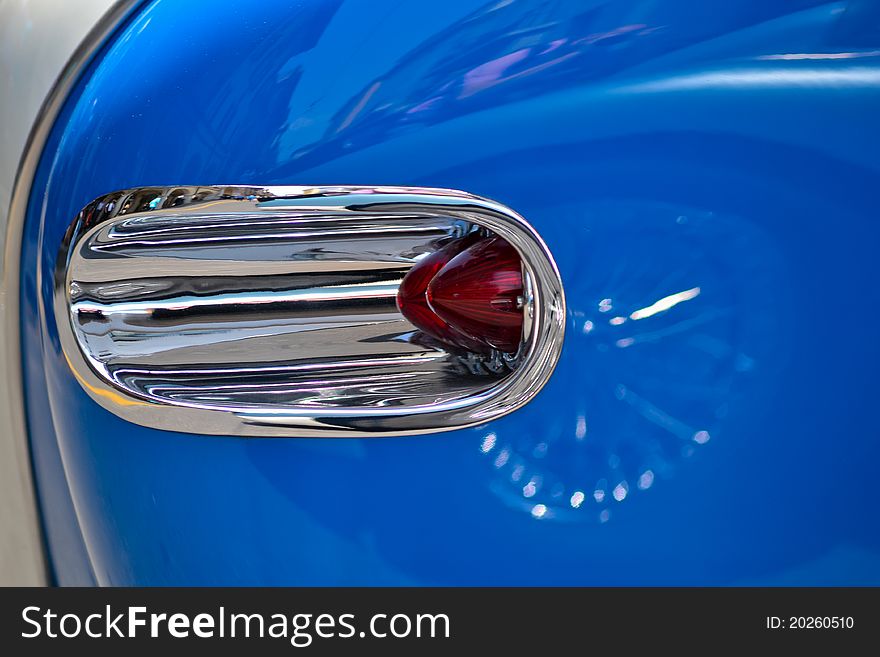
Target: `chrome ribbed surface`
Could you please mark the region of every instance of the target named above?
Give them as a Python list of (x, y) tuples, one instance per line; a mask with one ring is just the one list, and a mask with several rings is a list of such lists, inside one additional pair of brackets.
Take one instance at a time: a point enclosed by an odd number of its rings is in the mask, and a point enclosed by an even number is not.
[[(471, 425), (505, 414), (527, 402), (548, 379), (561, 349), (564, 309), (561, 281), (541, 240), (518, 215), (498, 204), (459, 192), (429, 189), (177, 187), (128, 190), (104, 196), (83, 209), (65, 237), (56, 274), (56, 313), (64, 350), (75, 376), (95, 401), (128, 420), (153, 427), (200, 433), (261, 436), (374, 435), (429, 432)], [(522, 256), (528, 292), (524, 336), (516, 353), (475, 354), (452, 348), (418, 331), (397, 309), (396, 296), (401, 279), (422, 258), (470, 231), (497, 233), (514, 245)]]

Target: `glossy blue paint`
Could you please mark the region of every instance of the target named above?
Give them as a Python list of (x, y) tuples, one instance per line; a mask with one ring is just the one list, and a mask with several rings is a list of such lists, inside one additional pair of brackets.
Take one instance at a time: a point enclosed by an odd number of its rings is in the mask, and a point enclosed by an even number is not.
[[(606, 2), (469, 1), (433, 3), (330, 1), (253, 3), (156, 0), (129, 23), (86, 74), (55, 128), (34, 184), (23, 247), (22, 328), (30, 430), (52, 561), (59, 581), (134, 584), (598, 584), (880, 583), (875, 413), (878, 303), (876, 260), (880, 69), (877, 11), (870, 2)], [(137, 185), (243, 183), (451, 186), (497, 199), (527, 216), (555, 253), (566, 288), (569, 314), (563, 358), (549, 385), (528, 407), (481, 428), (425, 437), (361, 440), (238, 439), (159, 432), (128, 424), (93, 404), (74, 380), (59, 350), (49, 284), (61, 235), (79, 208), (102, 193)]]

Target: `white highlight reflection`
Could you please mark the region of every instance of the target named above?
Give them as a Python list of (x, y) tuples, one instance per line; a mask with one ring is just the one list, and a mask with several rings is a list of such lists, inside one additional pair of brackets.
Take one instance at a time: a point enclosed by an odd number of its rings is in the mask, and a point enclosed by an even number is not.
[(873, 51), (851, 52), (825, 53), (792, 53), (778, 54), (758, 56), (757, 59), (762, 60), (824, 60), (851, 59), (869, 57), (874, 57), (880, 55), (880, 51), (874, 50)]
[(659, 92), (696, 90), (716, 88), (779, 88), (788, 86), (809, 87), (855, 87), (880, 85), (880, 69), (864, 66), (852, 66), (852, 67), (828, 69), (816, 68), (787, 69), (783, 68), (746, 68), (714, 71), (680, 76), (636, 84), (620, 90), (628, 92)]
[(693, 438), (694, 442), (700, 444), (704, 444), (709, 441), (710, 437), (710, 433), (704, 430), (694, 432)]
[(633, 320), (640, 320), (670, 309), (678, 304), (692, 299), (698, 296), (701, 290), (698, 286), (690, 289), (667, 296), (644, 308), (635, 311), (629, 316)]

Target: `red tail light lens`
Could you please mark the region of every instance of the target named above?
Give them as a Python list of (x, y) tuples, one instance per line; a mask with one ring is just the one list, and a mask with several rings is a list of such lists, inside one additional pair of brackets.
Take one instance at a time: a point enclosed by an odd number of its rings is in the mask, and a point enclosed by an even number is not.
[(469, 338), (452, 327), (429, 307), (426, 294), (428, 286), (435, 276), (452, 258), (477, 241), (478, 235), (472, 234), (451, 242), (446, 246), (422, 259), (405, 276), (398, 290), (397, 305), (402, 314), (417, 328), (438, 340), (472, 351), (487, 351), (486, 346), (480, 342)]
[(509, 243), (498, 237), (486, 237), (479, 239), (470, 236), (456, 241), (426, 258), (413, 268), (403, 280), (398, 295), (398, 305), (403, 315), (418, 328), (442, 341), (474, 351), (484, 352), (491, 348), (510, 353), (517, 351), (522, 337), (523, 313), (523, 291), (522, 266), (519, 254)]
[(478, 242), (450, 260), (438, 273), (428, 285), (427, 296), (429, 306), (442, 319), (462, 333), (504, 352), (515, 352), (521, 342), (523, 319), (523, 286), (521, 261), (518, 252), (509, 244), (497, 236)]

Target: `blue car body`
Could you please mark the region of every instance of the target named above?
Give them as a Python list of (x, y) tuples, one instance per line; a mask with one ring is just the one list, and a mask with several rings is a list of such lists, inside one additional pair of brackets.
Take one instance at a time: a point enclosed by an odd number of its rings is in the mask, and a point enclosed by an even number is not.
[[(876, 407), (880, 153), (880, 10), (874, 2), (744, 0), (740, 2), (464, 0), (431, 3), (342, 0), (256, 3), (154, 0), (138, 8), (96, 56), (68, 99), (43, 152), (29, 202), (22, 252), (21, 328), (28, 429), (52, 572), (60, 584), (578, 585), (880, 584)], [(128, 423), (93, 402), (75, 379), (62, 353), (52, 309), (52, 274), (63, 233), (82, 206), (110, 191), (140, 186), (227, 184), (267, 185), (402, 185), (460, 189), (503, 202), (530, 220), (557, 259), (568, 302), (563, 354), (550, 382), (530, 405), (480, 427), (424, 436), (358, 439), (235, 438), (158, 431)]]

